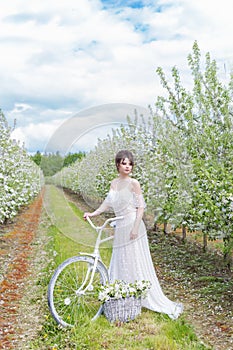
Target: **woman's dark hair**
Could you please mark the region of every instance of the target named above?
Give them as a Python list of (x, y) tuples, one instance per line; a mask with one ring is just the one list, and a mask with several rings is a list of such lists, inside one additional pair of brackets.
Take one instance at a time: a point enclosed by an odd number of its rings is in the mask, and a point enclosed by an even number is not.
[(125, 160), (127, 158), (128, 158), (133, 168), (134, 164), (134, 158), (132, 152), (131, 152), (127, 150), (122, 150), (118, 152), (115, 157), (115, 164), (118, 171), (118, 168), (121, 162)]

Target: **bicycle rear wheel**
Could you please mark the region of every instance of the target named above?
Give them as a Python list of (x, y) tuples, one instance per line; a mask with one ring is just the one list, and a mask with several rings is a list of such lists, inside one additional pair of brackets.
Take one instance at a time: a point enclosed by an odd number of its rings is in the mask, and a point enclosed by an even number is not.
[[(50, 281), (48, 288), (48, 304), (52, 315), (56, 322), (64, 327), (69, 326), (75, 326), (81, 321), (87, 318), (87, 317), (92, 320), (96, 319), (102, 312), (102, 305), (98, 298), (98, 291), (100, 286), (105, 284), (109, 281), (108, 272), (104, 264), (98, 261), (92, 285), (88, 290), (83, 291), (83, 288), (80, 289), (84, 282), (88, 273), (91, 274), (94, 263), (94, 258), (90, 256), (76, 256), (66, 260), (61, 264), (58, 267), (55, 271)], [(85, 286), (89, 283), (86, 281)]]

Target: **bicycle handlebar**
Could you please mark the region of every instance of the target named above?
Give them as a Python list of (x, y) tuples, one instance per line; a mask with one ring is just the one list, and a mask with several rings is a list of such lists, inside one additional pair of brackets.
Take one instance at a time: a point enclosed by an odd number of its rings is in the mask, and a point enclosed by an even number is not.
[(112, 218), (107, 219), (102, 226), (99, 227), (95, 225), (94, 224), (88, 215), (86, 218), (89, 223), (95, 230), (102, 229), (106, 226), (109, 222), (122, 219), (124, 218), (124, 216), (120, 216)]

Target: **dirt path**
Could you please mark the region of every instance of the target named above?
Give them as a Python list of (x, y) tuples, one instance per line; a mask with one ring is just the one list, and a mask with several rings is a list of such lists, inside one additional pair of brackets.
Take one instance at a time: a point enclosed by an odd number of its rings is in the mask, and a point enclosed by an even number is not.
[(9, 224), (1, 227), (0, 236), (0, 263), (1, 267), (0, 276), (0, 293), (1, 297), (0, 302), (1, 309), (0, 320), (0, 349), (10, 349), (14, 348), (14, 343), (19, 335), (18, 323), (19, 309), (20, 303), (24, 293), (26, 282), (31, 272), (31, 261), (34, 253), (32, 244), (35, 238), (36, 233), (40, 218), (42, 205), (43, 190), (41, 194), (37, 199), (36, 198), (29, 207), (24, 209), (18, 216), (13, 224)]

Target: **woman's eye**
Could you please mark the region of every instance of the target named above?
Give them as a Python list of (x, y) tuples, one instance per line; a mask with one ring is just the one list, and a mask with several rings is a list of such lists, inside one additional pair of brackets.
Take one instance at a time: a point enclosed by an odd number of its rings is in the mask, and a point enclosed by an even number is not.
[[(122, 165), (126, 165), (128, 164), (125, 162), (121, 162)], [(130, 163), (127, 165), (132, 166), (132, 163)]]

